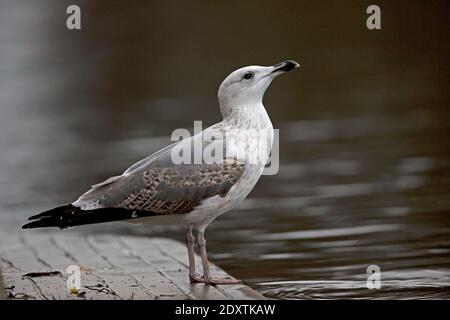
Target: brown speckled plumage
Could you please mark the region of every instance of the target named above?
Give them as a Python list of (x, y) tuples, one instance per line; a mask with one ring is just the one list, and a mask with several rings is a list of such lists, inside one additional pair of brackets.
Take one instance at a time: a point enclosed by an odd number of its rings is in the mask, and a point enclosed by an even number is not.
[(241, 176), (245, 167), (245, 163), (236, 159), (226, 158), (221, 164), (199, 165), (192, 165), (183, 167), (183, 171), (176, 167), (161, 168), (155, 167), (144, 172), (141, 176), (143, 181), (141, 189), (129, 195), (122, 201), (113, 207), (124, 208), (132, 210), (150, 211), (162, 214), (185, 214), (191, 212), (204, 199), (217, 195), (224, 197)]

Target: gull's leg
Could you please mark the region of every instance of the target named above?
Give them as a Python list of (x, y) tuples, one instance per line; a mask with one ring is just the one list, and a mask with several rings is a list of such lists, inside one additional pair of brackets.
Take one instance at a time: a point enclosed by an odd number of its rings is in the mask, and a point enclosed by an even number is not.
[(204, 237), (204, 228), (200, 228), (198, 235), (198, 241), (200, 249), (200, 253), (202, 261), (203, 271), (203, 277), (197, 280), (197, 282), (202, 282), (206, 284), (238, 284), (242, 282), (234, 278), (229, 277), (212, 277), (210, 273), (209, 266), (206, 249), (206, 241)]
[(195, 256), (194, 246), (195, 242), (195, 238), (192, 232), (193, 231), (193, 227), (191, 225), (187, 225), (189, 226), (186, 226), (186, 234), (185, 238), (187, 246), (188, 255), (189, 269), (189, 276), (190, 282), (198, 282), (198, 279), (202, 279), (200, 275), (196, 272), (195, 259), (194, 254)]

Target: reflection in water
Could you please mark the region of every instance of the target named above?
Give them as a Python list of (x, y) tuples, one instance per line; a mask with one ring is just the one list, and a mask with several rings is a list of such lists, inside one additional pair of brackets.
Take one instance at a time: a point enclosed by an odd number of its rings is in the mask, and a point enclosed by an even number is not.
[[(231, 69), (252, 63), (271, 64), (287, 58), (299, 59), (304, 69), (272, 85), (264, 101), (276, 127), (280, 129), (280, 172), (276, 175), (263, 177), (249, 199), (211, 225), (208, 236), (212, 259), (236, 277), (244, 279), (270, 297), (290, 299), (319, 298), (450, 298), (450, 245), (450, 168), (448, 60), (450, 46), (446, 38), (448, 3), (436, 0), (431, 8), (425, 4), (397, 1), (384, 15), (385, 28), (374, 34), (360, 27), (363, 4), (343, 8), (334, 2), (293, 2), (282, 12), (273, 9), (271, 3), (245, 1), (239, 8), (195, 3), (187, 10), (169, 4), (144, 2), (131, 4), (109, 3), (107, 8), (99, 1), (82, 1), (83, 27), (82, 32), (68, 32), (60, 18), (65, 9), (64, 2), (0, 2), (0, 230), (16, 230), (30, 214), (72, 200), (90, 185), (121, 171), (132, 163), (167, 144), (172, 130), (179, 127), (191, 128), (194, 120), (203, 119), (205, 126), (220, 120), (215, 95), (219, 83)], [(111, 223), (75, 229), (67, 232), (107, 232), (183, 238), (178, 228)], [(366, 289), (366, 267), (372, 264), (380, 265), (382, 273), (382, 290)], [(410, 15), (420, 14), (424, 22), (416, 25)]]

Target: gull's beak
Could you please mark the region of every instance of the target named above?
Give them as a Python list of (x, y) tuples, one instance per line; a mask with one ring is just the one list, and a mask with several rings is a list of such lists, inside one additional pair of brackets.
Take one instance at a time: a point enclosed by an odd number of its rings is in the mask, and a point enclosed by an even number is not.
[(295, 61), (291, 60), (287, 60), (270, 67), (272, 68), (272, 72), (271, 70), (270, 75), (275, 76), (288, 72), (292, 70), (300, 67), (300, 64)]

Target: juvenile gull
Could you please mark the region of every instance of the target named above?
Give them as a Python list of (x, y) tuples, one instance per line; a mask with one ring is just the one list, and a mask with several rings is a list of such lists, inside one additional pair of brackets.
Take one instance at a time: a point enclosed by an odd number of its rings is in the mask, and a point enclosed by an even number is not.
[[(232, 72), (221, 84), (218, 93), (219, 104), (223, 120), (198, 134), (168, 146), (131, 166), (122, 175), (112, 177), (94, 186), (74, 202), (53, 209), (28, 218), (33, 221), (23, 226), (24, 229), (44, 227), (58, 227), (63, 229), (81, 225), (122, 220), (160, 224), (178, 224), (186, 226), (186, 239), (188, 254), (190, 281), (211, 284), (231, 284), (240, 282), (234, 278), (212, 277), (208, 265), (204, 232), (209, 223), (241, 202), (253, 188), (261, 175), (269, 156), (273, 141), (273, 127), (262, 102), (263, 96), (273, 79), (279, 75), (299, 67), (298, 62), (288, 60), (272, 66), (248, 66)], [(212, 144), (222, 146), (219, 161), (208, 161), (202, 158), (200, 162), (190, 161), (174, 161), (174, 157), (187, 147), (194, 149), (194, 159), (198, 152), (195, 146), (201, 145), (201, 152)], [(197, 237), (203, 269), (203, 277), (196, 272), (194, 257), (194, 229), (198, 232)]]

